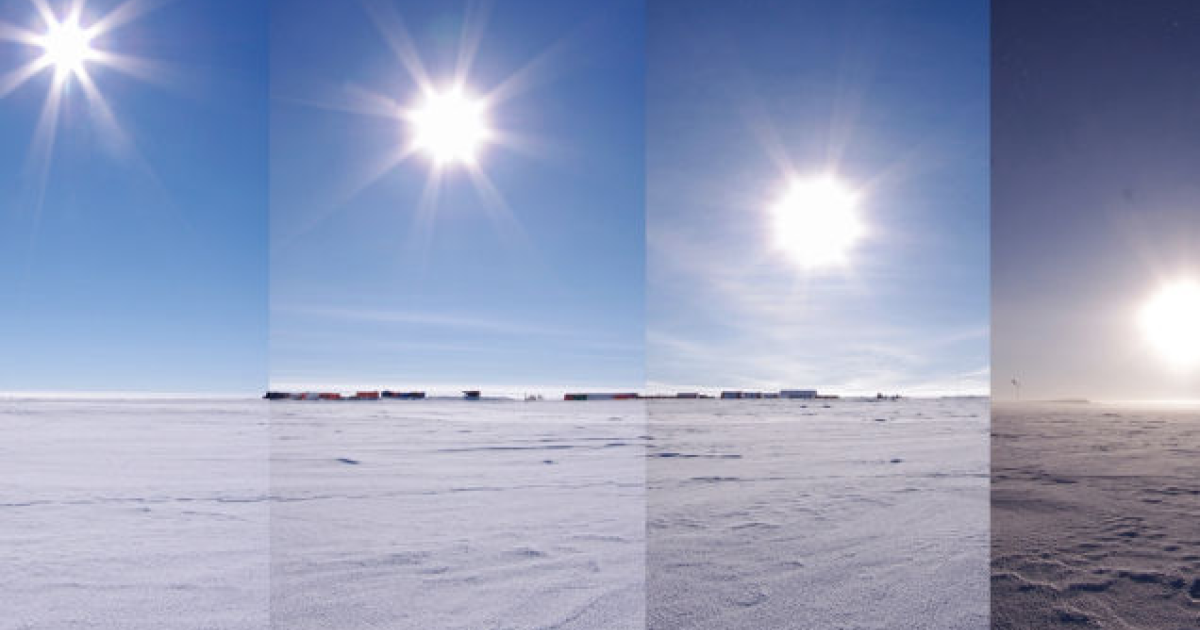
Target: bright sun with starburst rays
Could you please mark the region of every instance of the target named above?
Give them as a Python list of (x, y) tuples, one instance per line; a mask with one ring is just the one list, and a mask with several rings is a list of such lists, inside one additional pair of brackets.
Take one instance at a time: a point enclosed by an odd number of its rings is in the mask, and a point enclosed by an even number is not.
[(782, 195), (771, 207), (773, 240), (776, 248), (804, 271), (814, 271), (845, 266), (855, 246), (866, 232), (859, 210), (860, 195), (835, 175), (826, 173), (805, 178), (794, 179)]
[(128, 146), (128, 141), (92, 74), (98, 67), (108, 68), (145, 79), (151, 78), (146, 61), (97, 45), (100, 38), (106, 38), (106, 44), (113, 44), (110, 34), (163, 4), (155, 0), (127, 0), (103, 15), (91, 16), (87, 10), (86, 0), (75, 0), (53, 4), (48, 0), (29, 0), (32, 27), (26, 27), (0, 22), (0, 39), (26, 47), (30, 52), (28, 62), (11, 69), (0, 68), (0, 98), (4, 98), (44, 73), (51, 73), (52, 77), (36, 123), (30, 148), (30, 162), (35, 170), (37, 186), (44, 191), (62, 107), (70, 85), (79, 88), (101, 133), (118, 144)]
[(1180, 369), (1200, 366), (1200, 283), (1189, 280), (1180, 280), (1163, 286), (1144, 304), (1140, 312), (1139, 323), (1143, 334), (1148, 343), (1169, 366)]
[[(516, 151), (527, 157), (538, 157), (545, 140), (503, 124), (503, 120), (529, 120), (512, 114), (513, 100), (542, 83), (561, 61), (560, 55), (570, 44), (566, 39), (534, 56), (508, 74), (476, 73), (473, 65), (484, 39), (489, 11), (485, 3), (469, 3), (464, 7), (456, 60), (435, 69), (429, 66), (420, 42), (409, 34), (409, 17), (398, 4), (381, 0), (366, 0), (360, 5), (399, 64), (400, 73), (379, 75), (375, 85), (348, 83), (341, 88), (298, 97), (307, 105), (353, 115), (384, 119), (396, 136), (393, 142), (381, 143), (379, 152), (365, 157), (362, 169), (355, 169), (342, 196), (343, 203), (392, 174), (423, 170), (424, 184), (416, 196), (396, 200), (397, 210), (410, 216), (414, 227), (408, 234), (418, 248), (427, 248), (440, 217), (440, 197), (465, 185), (473, 188), (479, 203), (473, 207), (491, 222), (501, 238), (521, 240), (525, 231), (489, 173), (502, 158), (501, 151)], [(397, 90), (396, 79), (403, 83)]]
[(426, 92), (421, 103), (405, 115), (412, 128), (412, 144), (414, 148), (427, 154), (438, 166), (448, 166), (456, 163), (475, 164), (479, 153), (491, 136), (485, 102), (469, 94), (463, 86), (457, 85), (447, 90)]
[(79, 15), (71, 15), (65, 20), (48, 23), (46, 33), (39, 38), (38, 42), (44, 52), (43, 59), (46, 64), (54, 69), (57, 78), (61, 80), (78, 75), (85, 71), (85, 64), (97, 55), (92, 46), (93, 34), (79, 24)]
[(37, 17), (38, 25), (30, 28), (0, 22), (0, 39), (9, 40), (33, 49), (35, 54), (31, 60), (18, 68), (9, 70), (0, 79), (0, 98), (17, 89), (34, 77), (46, 71), (52, 72), (54, 76), (51, 98), (55, 97), (53, 90), (61, 90), (67, 81), (74, 79), (80, 83), (90, 99), (99, 96), (89, 70), (94, 66), (111, 67), (118, 70), (128, 70), (135, 60), (97, 46), (97, 39), (112, 32), (153, 8), (156, 4), (145, 0), (128, 0), (108, 13), (90, 22), (85, 21), (86, 3), (81, 0), (67, 3), (65, 11), (56, 11), (49, 0), (28, 0)]

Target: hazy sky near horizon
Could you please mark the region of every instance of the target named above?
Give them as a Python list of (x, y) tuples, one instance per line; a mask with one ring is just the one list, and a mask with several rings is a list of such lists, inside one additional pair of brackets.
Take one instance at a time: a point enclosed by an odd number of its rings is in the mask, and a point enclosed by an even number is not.
[[(748, 388), (811, 387), (845, 393), (901, 392), (908, 394), (986, 393), (988, 388), (988, 29), (987, 2), (939, 1), (904, 2), (760, 1), (734, 3), (708, 0), (650, 3), (648, 13), (647, 92), (647, 372), (652, 388)], [(858, 193), (866, 234), (841, 268), (800, 269), (772, 246), (773, 228), (768, 210), (791, 180), (832, 171)]]
[[(376, 1), (357, 3), (295, 0), (273, 14), (271, 38), (271, 383), (277, 387), (393, 387), (452, 391), (463, 386), (508, 393), (550, 388), (599, 387), (639, 388), (643, 381), (644, 238), (643, 199), (644, 6), (637, 0), (598, 3), (518, 1), (488, 3)], [(436, 196), (426, 196), (431, 161), (419, 153), (388, 167), (388, 157), (409, 143), (411, 130), (397, 118), (362, 113), (383, 103), (384, 110), (411, 107), (419, 100), (419, 86), (402, 61), (417, 59), (437, 88), (448, 86), (471, 43), (475, 51), (466, 76), (467, 90), (475, 95), (498, 94), (488, 114), (499, 142), (485, 146), (478, 160), (482, 183), (458, 165), (445, 169)]]
[[(133, 74), (89, 62), (88, 69), (121, 131), (115, 134), (74, 78), (67, 82), (52, 144), (38, 143), (34, 135), (52, 82), (52, 72), (42, 71), (0, 99), (0, 392), (95, 391), (148, 392), (252, 392), (265, 385), (267, 341), (266, 320), (266, 3), (237, 0), (165, 3), (95, 40), (96, 47), (141, 60)], [(1, 38), (0, 84), (7, 90), (11, 73), (41, 54), (37, 48)], [(0, 2), (0, 22), (41, 33), (45, 30), (31, 1)], [(90, 0), (84, 4), (82, 24), (88, 26), (123, 3), (116, 0)], [(69, 2), (51, 1), (61, 17)]]
[(1200, 4), (1189, 1), (1053, 3), (1025, 0), (997, 3), (993, 13), (993, 158), (992, 167), (993, 331), (994, 391), (998, 398), (1013, 398), (1012, 377), (1022, 382), (1022, 398), (1165, 399), (1200, 398), (1200, 371), (1174, 369), (1149, 347), (1137, 324), (1141, 307), (1162, 284), (1190, 278), (1200, 282), (1200, 62)]

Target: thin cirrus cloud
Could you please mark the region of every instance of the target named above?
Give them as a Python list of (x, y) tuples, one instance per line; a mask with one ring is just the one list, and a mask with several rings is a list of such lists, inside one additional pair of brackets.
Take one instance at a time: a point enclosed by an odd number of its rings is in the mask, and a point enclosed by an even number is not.
[[(312, 388), (411, 387), (445, 394), (466, 386), (481, 386), (493, 394), (519, 395), (532, 391), (555, 394), (570, 388), (603, 387), (621, 389), (641, 389), (636, 374), (629, 374), (628, 364), (640, 361), (643, 346), (640, 341), (551, 323), (398, 308), (334, 308), (306, 305), (275, 305), (271, 332), (272, 386), (280, 388)], [(561, 369), (555, 379), (545, 376), (545, 369), (575, 363), (589, 363), (591, 377)]]
[[(880, 391), (922, 395), (979, 394), (988, 392), (987, 348), (990, 328), (984, 308), (961, 312), (937, 303), (939, 290), (918, 280), (923, 271), (896, 262), (915, 259), (911, 252), (925, 246), (943, 247), (950, 235), (908, 233), (898, 227), (877, 228), (864, 247), (887, 255), (860, 257), (854, 267), (831, 274), (799, 275), (782, 263), (782, 255), (762, 247), (770, 232), (762, 219), (741, 215), (732, 226), (719, 210), (706, 215), (707, 207), (754, 208), (753, 202), (711, 196), (693, 207), (706, 219), (683, 225), (652, 221), (648, 234), (648, 281), (651, 312), (648, 323), (647, 356), (651, 389), (776, 388), (810, 386), (846, 393), (871, 394)], [(715, 231), (708, 222), (723, 226)]]
[(567, 329), (533, 324), (524, 324), (498, 318), (481, 318), (440, 312), (424, 311), (369, 309), (354, 309), (298, 306), (276, 306), (272, 311), (275, 316), (300, 316), (334, 320), (364, 322), (381, 324), (408, 325), (455, 329), (480, 333), (514, 336), (564, 336), (577, 334)]
[[(886, 3), (824, 7), (819, 13), (801, 1), (732, 17), (721, 3), (697, 1), (684, 12), (650, 8), (647, 83), (647, 373), (654, 387), (690, 389), (808, 387), (844, 394), (986, 394), (988, 353), (987, 212), (987, 6), (963, 3), (904, 9)], [(794, 263), (812, 258), (795, 249), (840, 236), (801, 232), (794, 243), (781, 238), (771, 213), (786, 192), (807, 181), (832, 181), (852, 194), (862, 233), (821, 268)], [(805, 225), (818, 232), (834, 224), (831, 207), (802, 207)]]
[[(271, 258), (271, 384), (301, 379), (316, 384), (385, 382), (392, 387), (455, 384), (488, 390), (517, 384), (534, 391), (562, 382), (640, 388), (643, 382), (642, 189), (643, 62), (641, 2), (539, 4), (536, 21), (518, 4), (368, 2), (352, 12), (319, 0), (296, 0), (296, 8), (273, 21)], [(467, 160), (442, 160), (424, 144), (425, 104), (448, 91), (485, 110), (486, 138)]]

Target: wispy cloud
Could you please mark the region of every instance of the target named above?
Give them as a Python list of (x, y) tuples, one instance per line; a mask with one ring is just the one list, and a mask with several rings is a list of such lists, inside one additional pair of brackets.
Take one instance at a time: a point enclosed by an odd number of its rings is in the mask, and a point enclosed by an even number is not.
[(650, 279), (649, 297), (651, 318), (647, 338), (648, 371), (654, 386), (710, 389), (725, 386), (769, 389), (790, 386), (816, 386), (853, 393), (872, 393), (879, 390), (913, 393), (986, 393), (989, 380), (966, 367), (986, 363), (989, 331), (985, 316), (973, 321), (969, 315), (935, 318), (921, 314), (935, 305), (913, 305), (906, 288), (892, 285), (890, 269), (866, 269), (841, 277), (798, 278), (776, 263), (724, 243), (712, 248), (687, 239), (686, 230), (650, 240), (652, 260), (661, 262), (661, 271)]
[(308, 306), (272, 306), (272, 315), (310, 317), (348, 322), (364, 322), (474, 331), (482, 333), (517, 336), (577, 336), (580, 332), (548, 325), (517, 322), (496, 318), (486, 318), (459, 314), (422, 311), (335, 308)]

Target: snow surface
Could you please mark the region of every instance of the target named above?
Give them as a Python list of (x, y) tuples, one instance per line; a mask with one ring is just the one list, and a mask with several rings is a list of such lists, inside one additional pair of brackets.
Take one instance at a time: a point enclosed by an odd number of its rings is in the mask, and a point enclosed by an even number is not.
[(1200, 627), (1200, 407), (1086, 404), (997, 404), (993, 412), (993, 581), (994, 629), (1087, 628), (1194, 630)]
[(294, 629), (339, 628), (636, 630), (645, 628), (645, 406), (638, 402), (514, 402), (402, 401), (319, 404), (297, 402), (272, 405), (272, 492), (279, 498), (272, 506), (272, 612), (276, 627)]
[(397, 401), (328, 403), (236, 401), (105, 401), (0, 401), (0, 611), (0, 628), (197, 629), (417, 628), (497, 630), (691, 628), (980, 628), (987, 625), (987, 402), (982, 400), (818, 403), (797, 401), (525, 402)]
[(988, 627), (988, 402), (984, 399), (881, 402), (721, 401), (666, 401), (649, 403), (649, 429), (654, 438), (648, 465), (648, 619), (653, 630), (755, 629), (980, 628)]
[(0, 401), (0, 591), (0, 629), (262, 629), (269, 624), (268, 451), (267, 405), (256, 401)]

